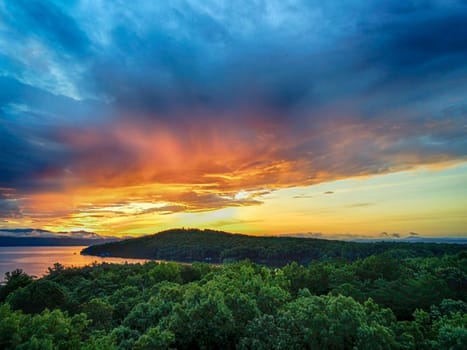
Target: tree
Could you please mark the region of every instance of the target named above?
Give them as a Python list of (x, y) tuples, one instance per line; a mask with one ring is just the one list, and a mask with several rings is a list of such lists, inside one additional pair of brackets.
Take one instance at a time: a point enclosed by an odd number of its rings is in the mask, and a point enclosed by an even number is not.
[(234, 319), (231, 311), (225, 303), (223, 294), (218, 291), (214, 291), (204, 290), (198, 286), (193, 285), (188, 288), (185, 293), (183, 303), (175, 305), (171, 313), (162, 324), (175, 335), (176, 343), (176, 348), (188, 348), (196, 346), (202, 349), (222, 348), (225, 349), (234, 348), (231, 340), (235, 337), (234, 330)]
[(97, 329), (110, 329), (112, 325), (112, 321), (113, 307), (105, 299), (95, 298), (82, 305), (82, 310), (92, 322), (92, 326)]
[(152, 350), (156, 349), (161, 350), (170, 349), (171, 344), (173, 344), (174, 340), (174, 335), (169, 331), (165, 330), (161, 330), (160, 327), (152, 327), (147, 330), (147, 332), (140, 337), (134, 344), (134, 350)]
[(20, 309), (27, 313), (38, 313), (47, 308), (51, 310), (60, 307), (65, 307), (68, 299), (66, 290), (57, 283), (44, 279), (40, 279), (24, 287), (18, 289), (7, 297), (7, 302), (9, 302), (13, 309)]
[(0, 287), (0, 302), (3, 302), (9, 294), (20, 288), (27, 286), (33, 282), (33, 278), (25, 273), (21, 269), (17, 269), (10, 272), (5, 272), (5, 281), (6, 281), (5, 285)]
[(462, 350), (467, 349), (467, 314), (456, 313), (448, 317), (444, 317), (435, 323), (434, 328), (437, 329), (437, 345), (439, 349)]
[(31, 315), (25, 315), (20, 312), (11, 310), (7, 304), (0, 306), (0, 348), (5, 349), (64, 349), (77, 350), (82, 348), (82, 341), (84, 332), (88, 324), (85, 315), (81, 314), (71, 317), (59, 310), (50, 311), (46, 310), (39, 314)]
[(303, 296), (283, 306), (276, 317), (263, 315), (249, 323), (246, 332), (246, 336), (240, 342), (243, 349), (350, 349), (354, 348), (363, 349), (390, 349), (396, 346), (396, 341), (391, 322), (377, 322), (387, 317), (378, 314), (385, 314), (390, 311), (380, 309), (373, 303), (362, 305), (350, 298), (341, 296)]

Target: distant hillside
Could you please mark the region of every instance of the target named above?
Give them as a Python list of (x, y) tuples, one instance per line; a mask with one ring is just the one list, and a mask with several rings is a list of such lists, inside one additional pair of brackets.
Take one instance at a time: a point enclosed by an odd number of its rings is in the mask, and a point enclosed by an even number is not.
[(366, 239), (356, 239), (353, 241), (360, 242), (395, 242), (416, 243), (431, 243), (454, 244), (462, 244), (467, 245), (467, 238), (461, 237), (429, 237), (411, 236), (407, 236), (409, 237), (386, 239), (388, 238)]
[(104, 244), (91, 246), (83, 250), (81, 254), (90, 255), (182, 261), (186, 262), (201, 261), (217, 263), (249, 259), (254, 262), (277, 266), (283, 265), (293, 261), (306, 264), (314, 260), (327, 260), (333, 258), (340, 258), (350, 261), (391, 250), (398, 258), (440, 255), (447, 253), (457, 253), (465, 250), (465, 246), (452, 244), (418, 243), (384, 242), (363, 243), (307, 238), (275, 237), (256, 237), (209, 230), (185, 229), (173, 229), (156, 234)]
[(92, 232), (83, 231), (61, 232), (55, 232), (39, 229), (28, 228), (24, 229), (0, 229), (0, 246), (85, 246), (103, 243), (116, 242), (118, 238), (110, 236), (102, 236)]
[(57, 238), (29, 237), (5, 237), (0, 236), (0, 246), (4, 247), (13, 246), (84, 246), (100, 244), (104, 243), (115, 242), (115, 239), (96, 239), (74, 238)]
[(115, 242), (121, 239), (111, 236), (103, 236), (93, 232), (83, 231), (56, 232), (35, 228), (0, 228), (0, 247), (17, 247), (38, 246), (42, 247), (49, 246), (85, 246), (103, 243)]

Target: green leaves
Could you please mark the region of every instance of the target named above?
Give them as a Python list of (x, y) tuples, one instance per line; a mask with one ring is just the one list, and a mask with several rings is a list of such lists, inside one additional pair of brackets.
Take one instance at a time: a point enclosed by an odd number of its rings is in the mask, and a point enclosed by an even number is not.
[(88, 318), (92, 321), (92, 326), (97, 329), (111, 329), (112, 325), (112, 321), (113, 307), (104, 299), (95, 298), (86, 303), (82, 305), (82, 312), (86, 314)]
[(0, 287), (0, 302), (3, 302), (9, 294), (15, 291), (20, 288), (27, 286), (33, 282), (33, 278), (25, 273), (21, 269), (17, 269), (9, 273), (8, 271), (5, 275), (5, 281), (6, 281), (5, 285)]
[(199, 263), (191, 265), (149, 263), (130, 265), (103, 264), (80, 268), (56, 268), (44, 278), (34, 280), (20, 271), (11, 273), (5, 286), (6, 300), (0, 307), (0, 349), (66, 349), (105, 350), (184, 349), (369, 349), (467, 349), (467, 308), (463, 277), (465, 272), (463, 255), (409, 259), (401, 262), (386, 254), (348, 263), (338, 260), (315, 263), (305, 267), (294, 262), (282, 268), (269, 268), (246, 261), (216, 266)]
[(0, 306), (0, 348), (5, 349), (80, 349), (82, 344), (83, 337), (89, 323), (84, 314), (79, 314), (71, 317), (59, 310), (50, 311), (46, 310), (39, 314), (33, 315), (26, 315), (20, 312), (13, 312), (7, 304)]
[(349, 298), (341, 296), (305, 296), (297, 299), (283, 306), (274, 317), (270, 315), (262, 315), (248, 324), (245, 337), (241, 339), (240, 344), (242, 349), (351, 349), (355, 347), (359, 349), (391, 349), (396, 344), (394, 332), (391, 328), (392, 324), (384, 325), (376, 322), (374, 313), (384, 312), (374, 305), (362, 305)]
[(134, 346), (134, 350), (152, 350), (156, 349), (161, 350), (171, 349), (170, 347), (174, 340), (174, 334), (169, 331), (165, 330), (161, 330), (160, 327), (151, 327), (136, 341)]
[(65, 308), (68, 301), (67, 291), (57, 283), (44, 279), (40, 279), (24, 287), (18, 289), (7, 297), (7, 302), (11, 305), (13, 309), (20, 309), (27, 313), (39, 313), (45, 309)]

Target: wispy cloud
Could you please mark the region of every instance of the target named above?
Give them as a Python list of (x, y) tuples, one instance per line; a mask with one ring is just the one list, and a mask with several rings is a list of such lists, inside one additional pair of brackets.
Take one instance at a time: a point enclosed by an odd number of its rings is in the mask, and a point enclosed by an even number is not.
[(367, 202), (364, 202), (360, 203), (356, 203), (348, 205), (347, 207), (352, 208), (368, 207), (371, 206), (375, 205), (375, 203)]

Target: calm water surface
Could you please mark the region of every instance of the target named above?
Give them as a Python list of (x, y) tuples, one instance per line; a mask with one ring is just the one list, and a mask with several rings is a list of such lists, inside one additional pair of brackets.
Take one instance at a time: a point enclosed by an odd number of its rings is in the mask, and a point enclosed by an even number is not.
[(80, 255), (80, 251), (86, 246), (67, 246), (63, 247), (0, 247), (0, 281), (4, 281), (4, 276), (7, 271), (11, 271), (18, 268), (22, 269), (27, 273), (39, 277), (43, 275), (47, 272), (47, 268), (52, 266), (57, 262), (65, 266), (82, 266), (91, 264), (95, 262), (122, 263), (126, 262), (131, 263), (144, 262), (147, 260), (139, 259), (115, 258), (108, 257), (84, 256)]

